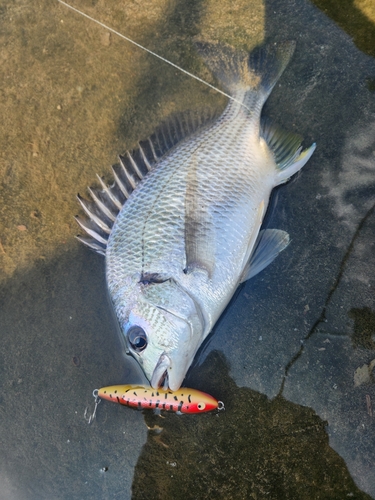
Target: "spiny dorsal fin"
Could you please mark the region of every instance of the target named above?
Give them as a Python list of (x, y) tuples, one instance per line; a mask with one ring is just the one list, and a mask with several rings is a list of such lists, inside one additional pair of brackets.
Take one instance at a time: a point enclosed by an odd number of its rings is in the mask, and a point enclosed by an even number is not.
[(112, 166), (114, 182), (111, 186), (107, 186), (99, 176), (101, 189), (89, 188), (89, 192), (93, 201), (87, 201), (78, 195), (78, 199), (88, 218), (87, 222), (81, 218), (76, 218), (78, 224), (87, 234), (90, 238), (77, 236), (80, 241), (98, 253), (105, 255), (106, 243), (116, 217), (127, 199), (139, 183), (158, 162), (165, 155), (181, 141), (189, 137), (216, 118), (216, 114), (209, 110), (201, 112), (186, 112), (173, 115), (165, 122), (161, 124), (149, 138), (138, 143), (138, 148), (119, 156), (120, 163)]

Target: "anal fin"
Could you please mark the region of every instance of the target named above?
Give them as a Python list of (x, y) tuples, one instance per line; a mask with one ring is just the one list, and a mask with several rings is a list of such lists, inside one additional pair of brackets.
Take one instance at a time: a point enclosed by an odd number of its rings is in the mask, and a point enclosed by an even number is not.
[(262, 118), (261, 123), (261, 135), (273, 153), (278, 171), (276, 181), (276, 185), (284, 183), (304, 166), (310, 158), (316, 147), (315, 143), (311, 145), (308, 149), (302, 150), (302, 137), (298, 134), (286, 131), (272, 124), (270, 120)]
[(278, 172), (277, 176), (278, 182), (277, 184), (281, 184), (284, 183), (304, 166), (310, 158), (315, 150), (317, 144), (313, 143), (308, 149), (302, 151), (300, 150), (297, 152), (299, 153), (288, 166)]

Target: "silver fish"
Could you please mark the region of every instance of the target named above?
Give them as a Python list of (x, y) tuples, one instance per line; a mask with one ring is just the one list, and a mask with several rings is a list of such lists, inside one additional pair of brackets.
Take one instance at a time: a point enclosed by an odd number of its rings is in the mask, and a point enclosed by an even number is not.
[(163, 383), (174, 391), (180, 387), (199, 347), (210, 332), (240, 284), (264, 269), (290, 243), (287, 232), (274, 229), (260, 230), (272, 189), (287, 180), (304, 166), (314, 151), (315, 144), (303, 151), (300, 136), (283, 131), (260, 118), (263, 105), (294, 52), (294, 42), (285, 42), (256, 48), (250, 55), (221, 44), (198, 43), (196, 48), (231, 97), (222, 115), (214, 120), (207, 116), (183, 115), (162, 126), (146, 141), (141, 142), (137, 150), (120, 157), (120, 164), (113, 167), (115, 182), (110, 188), (101, 181), (102, 189), (89, 189), (94, 202), (78, 198), (89, 219), (77, 218), (78, 222), (91, 238), (78, 237), (85, 244), (105, 256), (108, 289), (128, 351), (136, 358), (153, 387), (157, 388)]

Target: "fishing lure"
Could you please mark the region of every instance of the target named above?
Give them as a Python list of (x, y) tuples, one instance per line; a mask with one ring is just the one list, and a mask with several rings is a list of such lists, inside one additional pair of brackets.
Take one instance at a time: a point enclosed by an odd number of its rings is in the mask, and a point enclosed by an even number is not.
[(216, 399), (208, 394), (194, 389), (186, 388), (181, 388), (175, 391), (160, 389), (155, 390), (152, 387), (140, 385), (116, 385), (101, 388), (93, 391), (93, 395), (95, 399), (95, 407), (94, 412), (89, 419), (90, 424), (95, 417), (96, 409), (101, 399), (103, 399), (124, 405), (139, 409), (157, 409), (171, 411), (180, 414), (192, 414), (208, 412), (216, 409), (220, 411), (224, 409), (224, 403)]

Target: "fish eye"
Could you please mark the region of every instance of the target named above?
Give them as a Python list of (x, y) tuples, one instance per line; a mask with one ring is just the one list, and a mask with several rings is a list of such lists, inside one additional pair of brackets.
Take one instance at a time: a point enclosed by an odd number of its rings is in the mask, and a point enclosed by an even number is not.
[(140, 352), (144, 350), (146, 347), (148, 342), (147, 340), (147, 336), (145, 332), (140, 326), (136, 325), (131, 327), (130, 327), (128, 331), (127, 332), (127, 338), (131, 346), (136, 352)]

